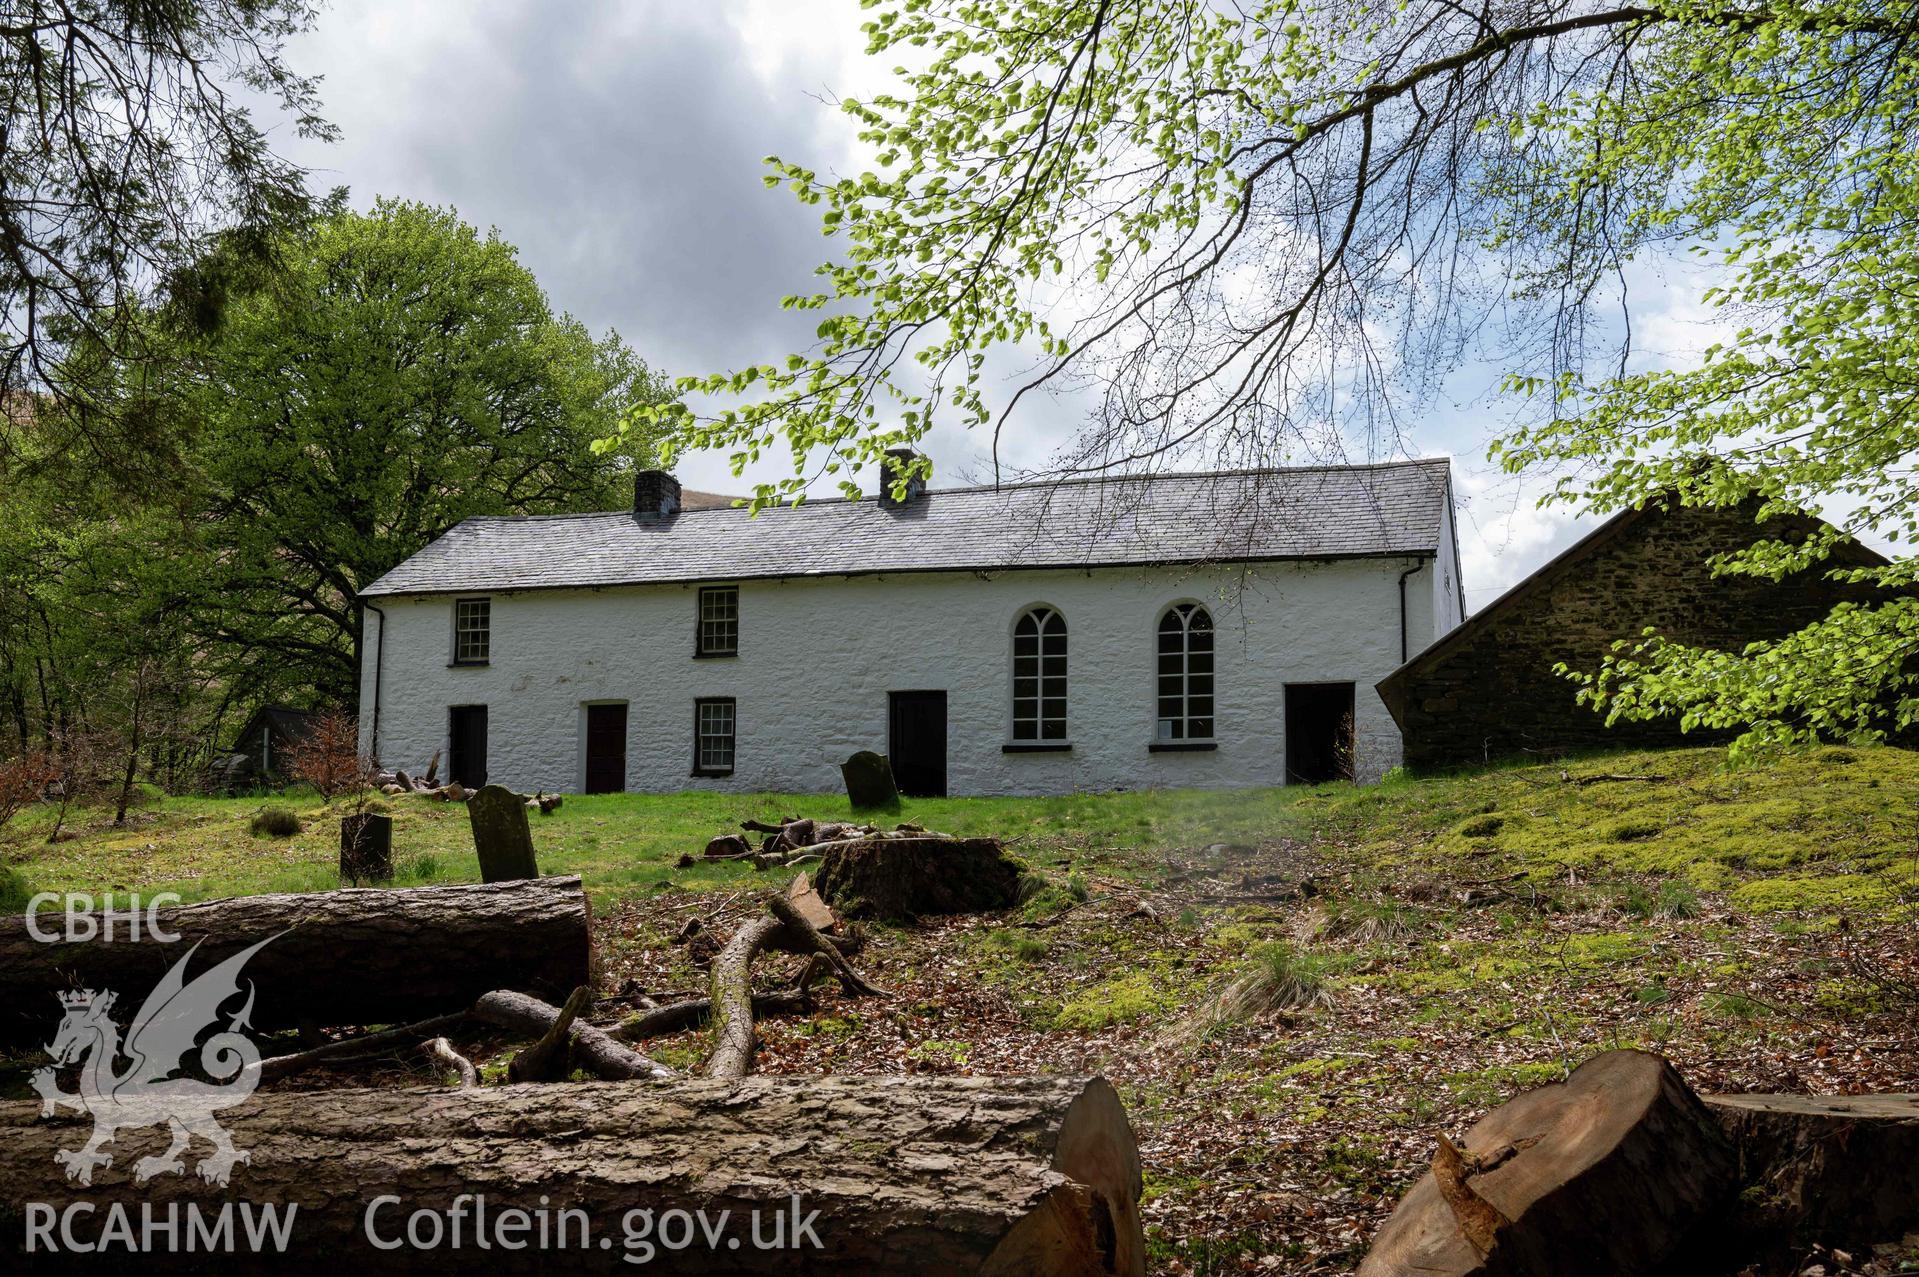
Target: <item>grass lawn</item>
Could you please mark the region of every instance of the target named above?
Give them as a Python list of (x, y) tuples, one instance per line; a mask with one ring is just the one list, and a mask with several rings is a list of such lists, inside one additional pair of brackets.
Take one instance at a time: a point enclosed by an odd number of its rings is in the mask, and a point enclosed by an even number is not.
[[(1712, 749), (1623, 755), (1438, 779), (1238, 793), (1164, 792), (910, 802), (901, 816), (944, 831), (1003, 837), (1050, 886), (1013, 914), (874, 928), (859, 962), (893, 997), (853, 1001), (827, 991), (812, 1018), (767, 1021), (758, 1068), (767, 1072), (1105, 1072), (1126, 1095), (1147, 1167), (1149, 1233), (1164, 1272), (1341, 1271), (1355, 1265), (1373, 1228), (1427, 1162), (1437, 1132), (1459, 1133), (1488, 1108), (1610, 1046), (1663, 1050), (1700, 1089), (1919, 1090), (1919, 1047), (1902, 987), (1919, 986), (1912, 898), (1919, 833), (1919, 755), (1881, 748), (1823, 748), (1736, 770)], [(621, 997), (689, 992), (704, 978), (674, 934), (696, 912), (724, 933), (757, 908), (756, 891), (778, 883), (744, 865), (674, 864), (744, 818), (848, 815), (842, 796), (702, 795), (570, 797), (553, 817), (531, 819), (543, 869), (583, 875), (594, 900), (610, 1019)], [(1, 894), (17, 907), (29, 891), (176, 890), (187, 898), (334, 887), (338, 823), (316, 799), (157, 800), (119, 830), (83, 815), (77, 838), (48, 845), (46, 813), (31, 813), (0, 835)], [(465, 881), (477, 877), (463, 808), (410, 797), (393, 805), (401, 882)], [(306, 828), (292, 838), (253, 837), (247, 824), (267, 801), (293, 806)], [(694, 1032), (649, 1044), (670, 1065), (697, 1066), (706, 1043)], [(461, 1045), (497, 1068), (511, 1045), (472, 1035)], [(396, 1080), (435, 1081), (419, 1059), (388, 1063)], [(788, 979), (790, 959), (762, 962), (768, 984)]]

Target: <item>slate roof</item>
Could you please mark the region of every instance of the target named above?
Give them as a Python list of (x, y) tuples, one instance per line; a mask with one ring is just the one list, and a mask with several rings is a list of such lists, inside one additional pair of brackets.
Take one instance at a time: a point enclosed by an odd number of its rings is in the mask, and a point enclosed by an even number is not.
[(1449, 488), (1450, 460), (1435, 458), (1409, 462), (1146, 476), (929, 491), (903, 509), (888, 509), (875, 498), (814, 500), (749, 516), (745, 509), (685, 509), (668, 521), (643, 523), (629, 512), (530, 517), (478, 517), (463, 522), (362, 591), (368, 597), (907, 572), (1065, 568), (1437, 554)]
[(281, 742), (296, 743), (305, 739), (312, 731), (312, 714), (308, 711), (275, 704), (267, 704), (256, 710), (245, 723), (234, 738), (236, 742), (244, 742), (265, 719)]

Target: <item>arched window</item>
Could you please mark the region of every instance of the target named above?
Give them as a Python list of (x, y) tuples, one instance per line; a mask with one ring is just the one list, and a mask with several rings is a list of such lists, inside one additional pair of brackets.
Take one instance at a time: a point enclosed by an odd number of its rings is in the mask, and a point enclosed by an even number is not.
[(1017, 742), (1067, 740), (1067, 628), (1063, 616), (1053, 608), (1038, 605), (1021, 614), (1013, 631), (1014, 679), (1013, 716), (1013, 739)]
[(1173, 605), (1162, 615), (1158, 629), (1157, 736), (1158, 741), (1212, 740), (1214, 733), (1214, 627), (1207, 609), (1195, 603)]

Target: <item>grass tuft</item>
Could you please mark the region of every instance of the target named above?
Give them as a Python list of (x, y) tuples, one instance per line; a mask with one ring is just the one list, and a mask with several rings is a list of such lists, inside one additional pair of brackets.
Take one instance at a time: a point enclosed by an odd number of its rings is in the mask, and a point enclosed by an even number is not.
[(279, 838), (293, 837), (301, 832), (303, 827), (299, 816), (289, 808), (271, 806), (260, 809), (253, 817), (249, 825), (250, 832), (255, 836), (269, 836)]

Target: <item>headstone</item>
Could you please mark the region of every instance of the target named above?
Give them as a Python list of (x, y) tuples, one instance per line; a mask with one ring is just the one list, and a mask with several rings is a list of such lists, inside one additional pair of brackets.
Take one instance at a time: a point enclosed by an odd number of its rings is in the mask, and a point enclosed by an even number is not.
[(390, 882), (393, 876), (392, 851), (392, 817), (377, 813), (358, 813), (344, 816), (341, 821), (340, 838), (340, 877), (343, 883)]
[(475, 792), (467, 803), (475, 846), (484, 883), (534, 878), (539, 877), (523, 797), (500, 785), (488, 785)]
[(900, 796), (887, 756), (870, 751), (861, 751), (852, 755), (842, 766), (842, 773), (852, 807), (856, 810), (867, 809), (897, 810)]

